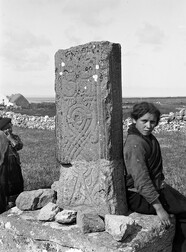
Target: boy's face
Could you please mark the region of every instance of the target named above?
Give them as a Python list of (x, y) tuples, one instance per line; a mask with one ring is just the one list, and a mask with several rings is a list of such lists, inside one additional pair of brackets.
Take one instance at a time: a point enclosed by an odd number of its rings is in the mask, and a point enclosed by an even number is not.
[(8, 123), (4, 128), (3, 130), (5, 134), (9, 132), (12, 133), (12, 123)]
[(155, 115), (154, 114), (146, 113), (146, 114), (136, 120), (133, 119), (133, 121), (136, 125), (136, 127), (141, 134), (145, 136), (147, 136), (151, 134), (151, 133), (154, 129), (157, 124), (157, 119)]

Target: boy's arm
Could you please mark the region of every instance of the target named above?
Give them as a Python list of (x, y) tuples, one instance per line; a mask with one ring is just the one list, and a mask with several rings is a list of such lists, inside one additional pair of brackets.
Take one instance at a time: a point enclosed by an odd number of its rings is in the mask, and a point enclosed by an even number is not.
[(13, 148), (14, 148), (18, 151), (22, 149), (23, 148), (23, 144), (19, 136), (12, 134), (8, 134), (7, 137), (11, 144)]
[(157, 214), (160, 219), (161, 223), (165, 225), (166, 226), (170, 226), (170, 224), (171, 224), (169, 215), (163, 207), (160, 201), (158, 200), (160, 199), (156, 199), (153, 203), (152, 201), (152, 204), (155, 209)]

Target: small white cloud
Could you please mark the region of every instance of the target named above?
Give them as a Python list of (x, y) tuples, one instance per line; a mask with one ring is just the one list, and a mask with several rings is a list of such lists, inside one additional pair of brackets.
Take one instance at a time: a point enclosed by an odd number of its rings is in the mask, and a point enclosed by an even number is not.
[(23, 70), (27, 71), (32, 70), (40, 70), (44, 68), (45, 68), (49, 61), (49, 57), (44, 51), (43, 53), (41, 48), (46, 47), (51, 45), (50, 41), (46, 39), (43, 37), (38, 37), (31, 33), (27, 31), (23, 32), (6, 32), (6, 33), (4, 37), (5, 39), (0, 51), (0, 55), (3, 59), (4, 63), (7, 64), (14, 69), (22, 71)]
[(178, 30), (180, 33), (184, 42), (186, 42), (186, 26), (182, 25), (180, 25), (179, 27), (178, 25)]
[(76, 45), (81, 44), (81, 38), (79, 34), (78, 33), (78, 29), (77, 29), (73, 26), (69, 26), (68, 29), (67, 28), (64, 32), (65, 37), (69, 40), (70, 44), (74, 44)]
[(48, 66), (49, 60), (50, 60), (48, 55), (45, 53), (35, 50), (27, 51), (29, 50), (21, 51), (17, 52), (12, 50), (6, 50), (8, 51), (3, 51), (3, 53), (1, 54), (4, 60), (5, 64), (6, 64), (13, 69), (19, 71), (31, 71), (35, 70), (38, 71), (43, 70)]
[(154, 25), (148, 24), (150, 23), (145, 23), (143, 27), (137, 32), (137, 36), (139, 40), (139, 43), (142, 44), (160, 45), (162, 45), (164, 41), (165, 37), (165, 33), (164, 32), (160, 27)]
[(26, 49), (46, 46), (50, 46), (51, 44), (51, 42), (43, 36), (36, 36), (32, 33), (28, 31), (21, 31), (23, 32), (17, 31), (8, 31), (3, 34), (5, 45), (3, 46), (9, 47), (13, 47), (17, 50), (22, 50)]
[[(79, 1), (67, 0), (63, 8), (63, 12), (67, 15), (69, 15), (74, 19), (81, 22), (82, 23), (91, 26), (96, 26), (107, 25), (112, 22), (113, 22), (113, 11), (120, 7), (120, 3), (123, 1), (119, 0), (93, 0), (83, 0)], [(112, 16), (111, 14), (109, 15), (110, 12), (112, 12)], [(107, 13), (107, 15), (103, 14)]]

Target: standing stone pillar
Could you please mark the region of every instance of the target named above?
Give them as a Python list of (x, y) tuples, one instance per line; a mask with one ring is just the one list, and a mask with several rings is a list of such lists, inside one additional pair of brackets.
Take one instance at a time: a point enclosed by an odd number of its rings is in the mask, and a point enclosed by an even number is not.
[(94, 210), (99, 214), (104, 215), (108, 213), (113, 214), (127, 214), (127, 208), (125, 190), (123, 154), (122, 106), (121, 77), (121, 48), (119, 44), (104, 41), (102, 42), (93, 42), (75, 47), (65, 50), (59, 50), (55, 55), (55, 72), (56, 76), (55, 80), (56, 102), (56, 131), (57, 151), (56, 149), (57, 161), (60, 166), (60, 178), (57, 184), (57, 204), (62, 208), (78, 210), (82, 210), (86, 209)]

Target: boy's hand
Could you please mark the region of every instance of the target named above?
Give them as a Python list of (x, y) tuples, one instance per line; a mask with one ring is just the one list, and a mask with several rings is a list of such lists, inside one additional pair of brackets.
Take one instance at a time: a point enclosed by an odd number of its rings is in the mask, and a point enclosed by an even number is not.
[(6, 135), (7, 136), (11, 135), (10, 134), (10, 133), (9, 129), (5, 129), (7, 130), (4, 130), (4, 132)]
[(152, 204), (155, 209), (158, 216), (162, 224), (166, 226), (167, 227), (169, 227), (171, 224), (169, 215), (165, 210), (162, 205), (160, 201), (158, 200), (159, 199), (155, 200)]
[(167, 227), (169, 227), (171, 224), (170, 220), (169, 215), (164, 209), (163, 207), (156, 211), (157, 214), (160, 219), (161, 223)]
[(11, 132), (8, 130), (7, 129), (5, 133), (7, 137), (7, 138), (11, 143), (13, 147), (16, 145), (16, 142), (12, 136)]

